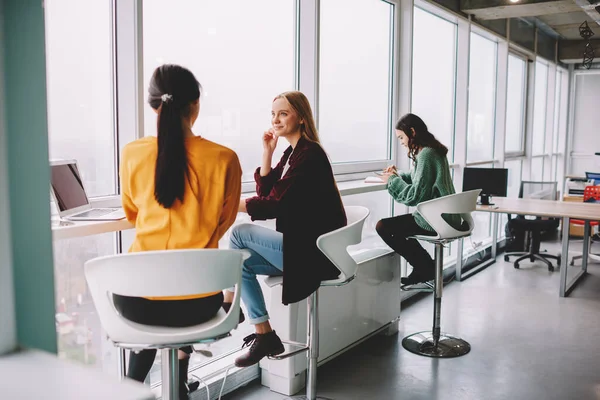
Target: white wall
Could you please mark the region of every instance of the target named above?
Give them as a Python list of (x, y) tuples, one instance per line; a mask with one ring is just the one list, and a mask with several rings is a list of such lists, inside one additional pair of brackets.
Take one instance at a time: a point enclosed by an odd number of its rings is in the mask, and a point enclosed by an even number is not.
[(574, 86), (574, 98), (573, 120), (570, 151), (571, 153), (569, 169), (569, 174), (576, 175), (585, 175), (585, 171), (596, 172), (600, 172), (600, 157), (594, 156), (594, 152), (600, 152), (600, 128), (598, 122), (598, 104), (600, 104), (600, 71), (586, 71), (581, 73), (576, 72)]
[(4, 14), (3, 10), (4, 4), (3, 0), (0, 0), (0, 322), (0, 355), (12, 351), (16, 346), (16, 327), (14, 310), (13, 282), (11, 253), (8, 188), (8, 167), (6, 151), (5, 123), (4, 114), (4, 68), (2, 49), (4, 48), (4, 31), (3, 26)]

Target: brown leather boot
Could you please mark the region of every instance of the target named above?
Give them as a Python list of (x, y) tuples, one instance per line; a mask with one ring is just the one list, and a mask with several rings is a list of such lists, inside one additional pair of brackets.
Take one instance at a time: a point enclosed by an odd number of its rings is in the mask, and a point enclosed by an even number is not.
[(260, 334), (254, 333), (244, 338), (244, 343), (242, 348), (250, 346), (249, 351), (235, 360), (235, 365), (238, 367), (247, 367), (257, 363), (265, 356), (272, 356), (280, 354), (284, 352), (284, 348), (280, 338), (276, 335), (275, 330), (264, 334)]

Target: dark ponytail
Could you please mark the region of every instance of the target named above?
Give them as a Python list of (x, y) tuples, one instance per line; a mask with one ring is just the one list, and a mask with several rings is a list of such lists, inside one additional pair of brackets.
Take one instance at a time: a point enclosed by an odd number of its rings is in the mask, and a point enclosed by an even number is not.
[(427, 126), (421, 118), (414, 114), (409, 113), (400, 118), (397, 123), (395, 128), (404, 132), (404, 133), (409, 139), (408, 147), (409, 151), (409, 158), (414, 161), (416, 160), (416, 156), (422, 148), (427, 147), (434, 148), (440, 156), (445, 157), (448, 152), (448, 148), (436, 139), (434, 135), (428, 131)]
[(163, 65), (155, 70), (150, 81), (149, 88), (148, 103), (153, 109), (158, 110), (157, 129), (158, 152), (155, 169), (154, 196), (158, 203), (165, 208), (171, 208), (176, 200), (183, 201), (185, 188), (185, 183), (188, 173), (187, 153), (185, 145), (183, 118), (190, 116), (190, 104), (199, 99), (201, 86), (190, 71), (177, 65)]

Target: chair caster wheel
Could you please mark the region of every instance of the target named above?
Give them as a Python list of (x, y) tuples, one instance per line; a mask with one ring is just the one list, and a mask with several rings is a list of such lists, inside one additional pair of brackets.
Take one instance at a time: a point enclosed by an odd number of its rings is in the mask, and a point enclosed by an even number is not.
[(550, 272), (554, 272), (554, 267), (550, 266), (548, 268), (549, 273)]
[(572, 260), (569, 264), (570, 266), (574, 266), (574, 260)]
[(517, 269), (519, 269), (519, 263), (517, 262), (514, 263), (514, 268)]
[(557, 267), (560, 267), (561, 263), (561, 259), (560, 255), (557, 259)]
[(504, 256), (504, 260), (505, 262), (509, 262), (509, 257), (508, 256)]

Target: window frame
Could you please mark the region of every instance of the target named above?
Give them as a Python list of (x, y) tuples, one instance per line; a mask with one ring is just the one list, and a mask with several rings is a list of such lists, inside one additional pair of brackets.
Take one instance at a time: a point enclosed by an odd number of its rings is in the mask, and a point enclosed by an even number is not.
[[(394, 163), (398, 155), (397, 141), (394, 132), (394, 123), (400, 116), (398, 111), (399, 107), (399, 87), (398, 82), (400, 74), (400, 41), (399, 37), (400, 27), (400, 0), (370, 0), (386, 3), (393, 7), (391, 15), (390, 48), (389, 82), (391, 83), (388, 92), (388, 122), (387, 159), (350, 162), (332, 162), (332, 167), (336, 180), (341, 181), (364, 178), (374, 171), (379, 171)], [(314, 76), (303, 74), (309, 79), (305, 84), (301, 78), (298, 90), (306, 94), (306, 87), (313, 92), (313, 111), (317, 128), (319, 130), (319, 116), (320, 108), (319, 97), (320, 61), (319, 57), (320, 47), (320, 0), (303, 1), (300, 10), (304, 9), (306, 3), (315, 8), (313, 15), (317, 15), (316, 19), (318, 22), (315, 28), (308, 18), (300, 18), (301, 23), (299, 27), (297, 39), (302, 47), (302, 44), (310, 48), (304, 51), (314, 54), (316, 65)], [(316, 29), (315, 41), (301, 39), (304, 32), (311, 29)], [(302, 74), (303, 64), (297, 62), (300, 76)], [(355, 178), (357, 173), (361, 178)], [(302, 0), (296, 0), (298, 4)], [(252, 191), (254, 187), (252, 182)]]
[[(413, 12), (413, 19), (415, 7), (420, 9), (420, 10), (451, 24), (453, 24), (455, 28), (454, 35), (454, 49), (453, 72), (454, 77), (453, 88), (452, 105), (453, 113), (450, 142), (451, 148), (451, 152), (448, 156), (448, 160), (450, 164), (454, 165), (454, 161), (456, 152), (457, 109), (457, 96), (458, 74), (459, 50), (459, 20), (451, 14), (430, 3), (418, 0), (412, 4)], [(411, 113), (413, 108), (412, 102), (413, 82), (411, 72)], [(411, 68), (413, 68), (414, 60), (414, 50), (411, 48)], [(414, 42), (414, 25), (413, 27), (411, 40)]]
[[(493, 95), (494, 99), (494, 113), (492, 117), (493, 123), (492, 146), (492, 157), (488, 159), (483, 158), (478, 160), (468, 161), (468, 147), (465, 148), (465, 166), (486, 164), (489, 163), (495, 164), (500, 162), (496, 156), (496, 141), (498, 130), (498, 91), (500, 50), (501, 39), (496, 35), (486, 30), (474, 25), (470, 24), (469, 39), (468, 64), (470, 69), (471, 45), (471, 34), (476, 34), (495, 43), (496, 47), (495, 58), (494, 91)], [(466, 111), (465, 109), (466, 115), (465, 140), (467, 143), (469, 134), (468, 125), (469, 111), (470, 95), (467, 96)], [(467, 78), (467, 87), (470, 87), (470, 71)], [(504, 109), (504, 119), (506, 113)]]
[[(525, 62), (523, 74), (522, 103), (523, 105), (521, 119), (521, 141), (520, 150), (516, 151), (504, 151), (505, 158), (512, 158), (525, 155), (526, 145), (527, 123), (527, 111), (528, 103), (527, 105), (528, 82), (529, 74), (528, 67), (529, 57), (519, 52), (515, 51), (509, 45), (509, 52), (508, 57), (515, 57)], [(506, 130), (503, 137), (506, 142)], [(508, 67), (507, 69), (507, 77), (508, 75)], [(505, 113), (505, 119), (507, 114)]]

